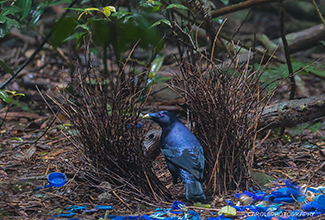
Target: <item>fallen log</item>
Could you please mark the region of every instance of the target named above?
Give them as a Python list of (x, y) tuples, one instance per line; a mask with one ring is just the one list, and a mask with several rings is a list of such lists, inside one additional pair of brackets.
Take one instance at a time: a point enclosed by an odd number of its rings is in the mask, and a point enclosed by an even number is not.
[(274, 104), (265, 108), (259, 121), (258, 126), (258, 130), (271, 129), (281, 127), (292, 127), (301, 123), (310, 121), (320, 117), (325, 116), (325, 94), (317, 96), (295, 100), (292, 100)]

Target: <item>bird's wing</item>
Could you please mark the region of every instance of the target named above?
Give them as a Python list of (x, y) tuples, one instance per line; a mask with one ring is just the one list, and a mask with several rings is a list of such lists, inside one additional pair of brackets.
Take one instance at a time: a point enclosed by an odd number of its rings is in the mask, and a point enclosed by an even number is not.
[(163, 154), (166, 158), (168, 160), (174, 164), (186, 170), (192, 174), (200, 181), (203, 177), (204, 161), (204, 157), (203, 150), (201, 146), (197, 146), (197, 147), (182, 149), (169, 148), (161, 149)]

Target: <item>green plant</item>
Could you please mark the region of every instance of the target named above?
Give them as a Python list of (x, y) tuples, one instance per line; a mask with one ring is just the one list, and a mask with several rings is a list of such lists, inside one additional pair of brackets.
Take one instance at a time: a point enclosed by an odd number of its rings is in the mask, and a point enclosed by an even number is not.
[[(286, 78), (288, 75), (288, 69), (286, 64), (281, 65), (280, 67), (270, 66), (265, 67), (264, 65), (260, 66), (259, 64), (255, 64), (254, 67), (256, 69), (264, 69), (264, 71), (262, 75), (260, 80), (264, 85), (268, 85), (268, 88), (271, 89), (275, 88), (278, 84), (280, 80)], [(303, 63), (298, 61), (292, 61), (292, 63), (293, 71), (297, 74), (306, 75), (310, 75), (315, 76), (322, 79), (325, 79), (325, 75), (324, 71), (325, 67), (325, 64), (322, 64), (314, 62), (307, 62)]]
[(26, 106), (23, 106), (20, 102), (15, 99), (14, 97), (25, 96), (25, 94), (21, 93), (17, 93), (16, 91), (4, 90), (0, 90), (0, 99), (4, 102), (8, 104), (12, 104), (17, 106), (21, 108), (26, 111), (30, 109)]
[(20, 29), (33, 26), (37, 23), (44, 12), (45, 8), (65, 3), (71, 3), (73, 0), (60, 0), (56, 1), (52, 0), (44, 1), (20, 0), (4, 0), (0, 2), (1, 6), (0, 7), (1, 10), (0, 15), (0, 38), (1, 38), (8, 34), (13, 27)]
[[(151, 24), (146, 18), (142, 12), (127, 12), (124, 10), (118, 11), (112, 6), (106, 6), (103, 8), (71, 8), (71, 10), (75, 10), (81, 12), (78, 16), (77, 23), (73, 32), (66, 40), (76, 39), (76, 47), (78, 48), (83, 46), (84, 42), (89, 43), (91, 47), (95, 47), (103, 54), (102, 56), (105, 69), (104, 68), (105, 73), (108, 73), (108, 68), (106, 65), (108, 59), (113, 59), (113, 57), (108, 54), (114, 54), (114, 59), (118, 65), (121, 72), (125, 68), (123, 64), (127, 58), (125, 54), (128, 50), (131, 59), (132, 55), (132, 52), (135, 46), (154, 51), (148, 61), (153, 60), (155, 56), (163, 47), (163, 41), (161, 37), (155, 29), (149, 28)], [(122, 73), (122, 78), (126, 78), (125, 77)]]

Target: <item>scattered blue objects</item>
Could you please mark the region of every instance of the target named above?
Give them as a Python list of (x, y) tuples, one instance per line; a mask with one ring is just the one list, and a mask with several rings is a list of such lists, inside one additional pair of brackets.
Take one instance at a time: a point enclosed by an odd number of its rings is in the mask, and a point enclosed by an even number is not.
[[(276, 182), (273, 190), (270, 194), (265, 191), (253, 192), (246, 191), (242, 194), (236, 193), (235, 197), (239, 198), (243, 195), (251, 197), (253, 200), (252, 204), (244, 206), (236, 206), (232, 201), (227, 200), (228, 205), (236, 209), (237, 211), (246, 213), (246, 216), (241, 216), (241, 219), (252, 220), (270, 220), (274, 219), (283, 220), (298, 220), (325, 214), (325, 195), (322, 194), (325, 188), (318, 189), (308, 188), (304, 192), (311, 192), (316, 194), (314, 201), (310, 202), (305, 202), (306, 195), (300, 191), (303, 190), (294, 182), (287, 180), (282, 180), (281, 185)], [(145, 214), (141, 216), (124, 216), (108, 215), (107, 218), (113, 220), (201, 220), (200, 214), (194, 210), (189, 210), (185, 203), (178, 201), (174, 201), (171, 206), (171, 208), (156, 208), (156, 212), (148, 216)], [(71, 206), (66, 208), (70, 213), (55, 215), (52, 217), (62, 217), (66, 218), (73, 217), (77, 212), (81, 212), (91, 214), (100, 210), (112, 210), (113, 206), (103, 206), (97, 205), (96, 208), (91, 209), (87, 209), (87, 206)], [(291, 211), (282, 209), (283, 207), (283, 203), (292, 203), (297, 201), (303, 203), (300, 210)], [(214, 217), (207, 217), (206, 220), (231, 220), (231, 218), (224, 217), (224, 213)], [(269, 203), (254, 205), (254, 202), (265, 201)], [(213, 212), (210, 214), (216, 215), (219, 213)], [(70, 220), (78, 219), (76, 218), (71, 218)], [(170, 214), (174, 214), (171, 217)]]

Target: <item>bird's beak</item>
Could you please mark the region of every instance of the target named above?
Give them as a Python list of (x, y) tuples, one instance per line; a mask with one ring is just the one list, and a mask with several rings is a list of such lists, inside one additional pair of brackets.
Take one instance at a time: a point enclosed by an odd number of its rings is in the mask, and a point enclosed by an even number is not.
[(150, 119), (152, 117), (148, 114), (147, 114), (142, 117), (142, 118), (146, 119)]

